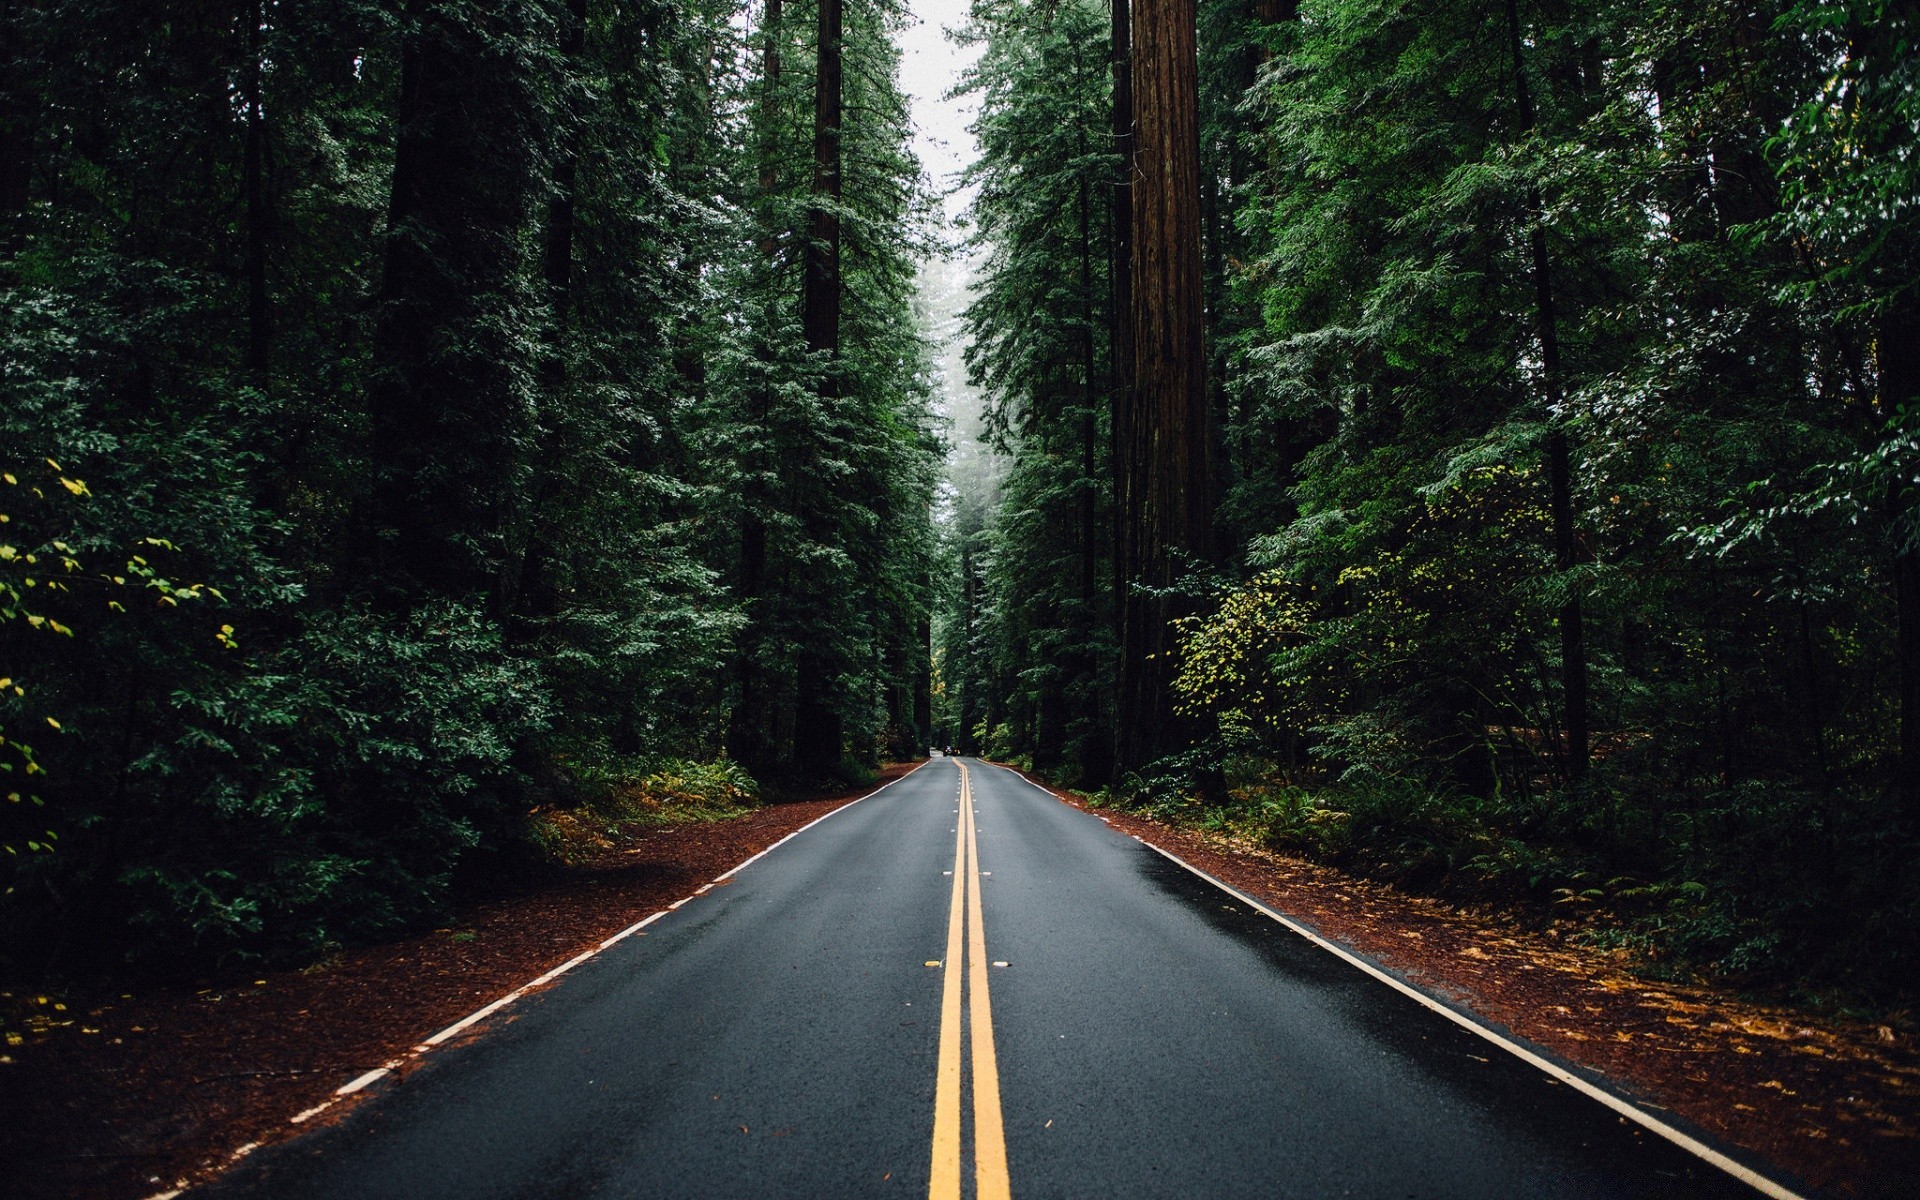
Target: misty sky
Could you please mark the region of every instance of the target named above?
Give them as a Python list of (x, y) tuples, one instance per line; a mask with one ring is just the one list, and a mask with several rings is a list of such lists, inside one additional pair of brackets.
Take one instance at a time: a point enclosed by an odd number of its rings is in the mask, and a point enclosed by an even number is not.
[[(955, 173), (973, 156), (974, 142), (967, 128), (976, 111), (972, 102), (945, 100), (946, 93), (958, 82), (960, 72), (977, 57), (977, 47), (957, 48), (944, 34), (944, 29), (959, 26), (965, 19), (970, 0), (911, 0), (910, 9), (916, 20), (902, 34), (901, 82), (909, 97), (917, 133), (915, 149), (937, 188), (944, 191), (953, 186)], [(956, 197), (948, 200), (948, 219), (957, 216), (963, 203)]]
[[(964, 69), (978, 57), (977, 47), (957, 47), (944, 32), (963, 23), (971, 0), (909, 0), (915, 21), (901, 34), (901, 84), (910, 101), (916, 133), (915, 151), (937, 190), (944, 193), (955, 187), (955, 174), (973, 158), (976, 143), (967, 128), (977, 114), (974, 102), (945, 99)], [(965, 381), (959, 312), (966, 306), (972, 272), (968, 257), (926, 264), (920, 275), (921, 306), (935, 344), (937, 407), (949, 419), (949, 486), (939, 506), (942, 517), (950, 513), (955, 489), (990, 492), (996, 471), (993, 457), (981, 443), (981, 398)], [(949, 224), (965, 210), (966, 196), (949, 195), (944, 206)]]

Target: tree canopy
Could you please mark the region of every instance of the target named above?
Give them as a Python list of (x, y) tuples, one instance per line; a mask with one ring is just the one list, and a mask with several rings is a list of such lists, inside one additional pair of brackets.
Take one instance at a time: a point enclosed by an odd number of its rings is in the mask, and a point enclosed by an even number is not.
[[(319, 6), (252, 0), (217, 6), (23, 0), (0, 9), (0, 457), (7, 474), (0, 538), (6, 789), (1, 939), (19, 964), (297, 955), (419, 922), (526, 851), (532, 809), (574, 803), (595, 779), (643, 776), (669, 762), (734, 756), (767, 783), (803, 788), (924, 747), (924, 642), (937, 444), (910, 284), (926, 235), (926, 188), (910, 151), (888, 3), (845, 4), (846, 120), (825, 134), (842, 153), (838, 349), (810, 347), (801, 330), (815, 120), (813, 3), (747, 9), (729, 0), (368, 0)], [(799, 656), (820, 650), (808, 700), (835, 719), (833, 739), (795, 738)]]

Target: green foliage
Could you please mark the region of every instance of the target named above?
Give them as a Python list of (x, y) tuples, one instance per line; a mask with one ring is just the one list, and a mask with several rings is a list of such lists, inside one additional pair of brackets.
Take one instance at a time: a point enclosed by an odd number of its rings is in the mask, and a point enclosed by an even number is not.
[[(729, 753), (761, 773), (790, 777), (812, 770), (824, 784), (858, 776), (881, 756), (906, 757), (926, 753), (913, 694), (927, 669), (922, 624), (930, 603), (931, 507), (940, 451), (932, 414), (929, 354), (912, 304), (917, 259), (930, 248), (927, 231), (930, 200), (914, 157), (893, 36), (906, 16), (898, 4), (881, 0), (845, 6), (841, 196), (836, 206), (842, 288), (838, 355), (826, 362), (808, 354), (801, 326), (801, 273), (814, 174), (811, 127), (814, 9), (810, 3), (787, 5), (778, 28), (757, 31), (749, 46), (782, 62), (778, 88), (756, 80), (743, 138), (755, 153), (740, 165), (738, 238), (719, 262), (726, 289), (745, 300), (716, 350), (714, 403), (706, 447), (725, 527), (736, 536), (719, 556), (747, 611), (739, 642)], [(808, 686), (824, 693), (824, 706), (843, 730), (840, 746), (823, 751), (796, 744), (795, 718)]]
[(545, 856), (564, 865), (579, 865), (618, 845), (622, 837), (651, 827), (725, 819), (749, 812), (758, 803), (758, 785), (739, 765), (724, 759), (704, 763), (675, 759), (654, 762), (616, 759), (583, 763), (568, 762), (564, 766), (583, 799), (572, 807), (547, 806), (536, 810), (529, 816), (529, 836)]
[[(1897, 5), (1811, 1), (1732, 14), (1702, 4), (1520, 3), (1520, 57), (1532, 113), (1523, 113), (1501, 7), (1306, 0), (1296, 21), (1247, 35), (1228, 5), (1212, 10), (1219, 63), (1205, 141), (1234, 218), (1209, 237), (1229, 257), (1213, 332), (1227, 346), (1234, 483), (1225, 507), (1245, 569), (1185, 631), (1178, 693), (1216, 740), (1121, 787), (1148, 809), (1422, 889), (1576, 911), (1666, 968), (1706, 965), (1746, 979), (1787, 976), (1888, 996), (1899, 992), (1915, 960), (1911, 801), (1904, 803), (1896, 684), (1915, 652), (1899, 611), (1920, 599), (1896, 581), (1913, 549), (1913, 204), (1912, 22)], [(1584, 775), (1568, 759), (1559, 622), (1570, 597), (1583, 608), (1593, 756)], [(1571, 442), (1573, 566), (1555, 564), (1547, 445), (1556, 429)], [(1270, 60), (1236, 89), (1222, 83), (1244, 45)], [(1530, 225), (1538, 213), (1552, 310), (1543, 312)], [(1559, 376), (1548, 381), (1542, 328), (1557, 332)]]
[[(789, 71), (771, 109), (759, 106), (761, 64), (730, 0), (588, 5), (583, 26), (557, 1), (195, 6), (57, 2), (7, 7), (0, 48), (0, 438), (8, 479), (0, 509), (0, 765), (7, 767), (0, 854), (0, 937), (9, 970), (67, 971), (301, 955), (420, 924), (512, 864), (530, 843), (529, 814), (638, 786), (676, 810), (719, 816), (751, 801), (753, 780), (719, 759), (739, 707), (738, 662), (831, 639), (842, 668), (832, 690), (858, 760), (912, 736), (913, 639), (925, 610), (935, 443), (910, 288), (923, 202), (895, 82), (891, 6), (860, 5), (849, 18), (848, 328), (837, 410), (813, 403), (823, 365), (796, 351), (798, 190), (805, 176), (807, 21), (789, 22)], [(738, 554), (750, 472), (776, 467), (782, 483), (777, 597), (739, 595)], [(779, 711), (755, 710), (756, 738), (777, 737)], [(766, 386), (783, 409), (777, 423), (753, 416)], [(760, 195), (765, 167), (785, 189)]]
[(968, 575), (946, 620), (946, 677), (961, 703), (952, 718), (960, 745), (1023, 761), (1061, 779), (1100, 781), (1111, 746), (1109, 684), (1114, 654), (1109, 632), (1110, 490), (1107, 473), (1111, 354), (1110, 336), (1112, 236), (1108, 195), (1114, 170), (1104, 6), (1089, 3), (1043, 4), (979, 0), (961, 36), (983, 50), (961, 91), (978, 98), (980, 155), (965, 177), (978, 189), (970, 210), (972, 247), (981, 258), (981, 276), (962, 321), (970, 341), (964, 357), (971, 382), (985, 394), (988, 437), (1008, 462), (993, 497), (963, 497), (950, 548), (952, 566)]
[[(1402, 4), (1389, 0), (1305, 0), (1271, 28), (1234, 0), (1200, 4), (1200, 133), (1209, 357), (1222, 477), (1183, 485), (1224, 488), (1216, 592), (1183, 627), (1176, 697), (1202, 730), (1185, 751), (1111, 784), (1103, 798), (1424, 889), (1572, 914), (1661, 970), (1708, 969), (1910, 999), (1920, 895), (1905, 867), (1920, 831), (1920, 439), (1920, 321), (1915, 26), (1910, 7), (1876, 0), (1781, 0), (1736, 11), (1694, 0)], [(974, 246), (986, 264), (968, 317), (970, 373), (987, 397), (996, 468), (964, 479), (950, 515), (938, 679), (944, 721), (958, 743), (1073, 774), (1108, 733), (1110, 560), (1085, 530), (1087, 496), (1105, 535), (1112, 270), (1104, 190), (1110, 105), (1103, 13), (1087, 6), (981, 0), (966, 32), (984, 51), (967, 89), (981, 101)], [(1063, 738), (1063, 710), (1088, 733)]]

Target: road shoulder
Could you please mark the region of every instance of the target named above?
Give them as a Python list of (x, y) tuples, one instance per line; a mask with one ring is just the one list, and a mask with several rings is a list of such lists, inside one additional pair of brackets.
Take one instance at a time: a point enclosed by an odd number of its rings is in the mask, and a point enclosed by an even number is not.
[[(404, 941), (352, 948), (307, 969), (202, 981), (199, 987), (158, 989), (65, 1003), (49, 998), (44, 1031), (7, 1051), (0, 1069), (0, 1161), (8, 1162), (10, 1196), (139, 1199), (217, 1174), (236, 1154), (302, 1130), (291, 1118), (328, 1102), (342, 1084), (407, 1054), (418, 1043), (689, 894), (794, 832), (906, 774), (915, 764), (894, 764), (867, 788), (825, 798), (768, 805), (732, 819), (657, 828), (622, 844), (614, 855), (531, 891), (464, 910), (453, 925)], [(319, 1120), (335, 1119), (346, 1107), (336, 1103)]]
[(1675, 1113), (1730, 1144), (1752, 1151), (1808, 1184), (1844, 1196), (1905, 1196), (1920, 1171), (1920, 1054), (1910, 1039), (1875, 1024), (1819, 1019), (1706, 987), (1650, 980), (1633, 974), (1622, 957), (1568, 944), (1521, 928), (1495, 914), (1467, 912), (1343, 874), (1331, 868), (1087, 803), (1076, 793), (1045, 787), (1058, 799), (1162, 848), (1411, 983)]

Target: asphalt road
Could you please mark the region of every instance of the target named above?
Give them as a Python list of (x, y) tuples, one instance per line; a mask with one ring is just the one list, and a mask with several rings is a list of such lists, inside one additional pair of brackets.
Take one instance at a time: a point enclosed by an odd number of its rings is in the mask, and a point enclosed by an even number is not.
[(812, 827), (710, 890), (378, 1084), (337, 1123), (254, 1154), (205, 1192), (214, 1196), (456, 1198), (860, 1196), (1183, 1197), (1709, 1197), (1758, 1195), (1752, 1188), (1343, 961), (1143, 845), (998, 768), (965, 761), (971, 803), (963, 813), (961, 763), (940, 759)]

